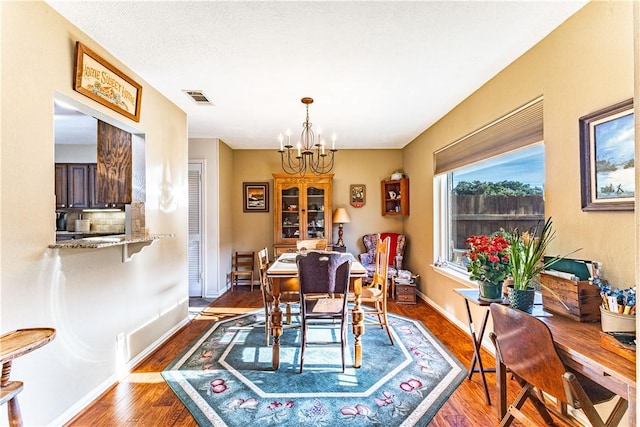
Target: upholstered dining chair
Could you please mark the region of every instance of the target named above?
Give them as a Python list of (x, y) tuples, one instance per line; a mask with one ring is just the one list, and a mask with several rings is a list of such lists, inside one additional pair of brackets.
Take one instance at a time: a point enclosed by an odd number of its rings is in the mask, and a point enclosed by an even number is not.
[(388, 276), (390, 280), (397, 275), (397, 271), (402, 269), (403, 259), (407, 240), (405, 234), (391, 233), (377, 233), (373, 234), (368, 234), (363, 236), (362, 241), (366, 252), (359, 255), (360, 261), (367, 271), (366, 283), (372, 283), (375, 266), (375, 252), (378, 239), (383, 240), (387, 237), (390, 237), (390, 250), (388, 256)]
[[(567, 405), (581, 409), (593, 427), (616, 426), (620, 422), (629, 404), (625, 399), (619, 398), (605, 423), (593, 406), (612, 399), (616, 394), (565, 366), (556, 349), (551, 332), (546, 324), (539, 319), (519, 310), (503, 305), (493, 303), (490, 307), (494, 328), (490, 335), (496, 349), (498, 361), (513, 374), (522, 387), (516, 399), (509, 407), (499, 426), (509, 426), (515, 419), (528, 426), (539, 425), (528, 418), (520, 409), (528, 399), (533, 403), (537, 411), (548, 425), (555, 425), (550, 411), (571, 425), (579, 425), (575, 419), (567, 416)], [(543, 395), (551, 396), (557, 400), (556, 405)]]
[[(296, 256), (300, 283), (301, 335), (300, 374), (303, 370), (304, 360), (306, 347), (310, 344), (341, 344), (342, 371), (345, 372), (345, 355), (347, 340), (347, 307), (351, 262), (350, 254), (331, 252), (310, 251)], [(308, 341), (309, 327), (314, 326), (335, 329), (335, 322), (339, 322), (340, 337), (338, 341)]]
[[(268, 251), (266, 247), (257, 252), (257, 257), (259, 269), (260, 286), (263, 299), (265, 314), (265, 342), (268, 347), (270, 343), (271, 312), (273, 305), (273, 297), (271, 289), (271, 282), (266, 273), (270, 265), (269, 260)], [(286, 318), (284, 327), (292, 327), (292, 315), (298, 313), (293, 313), (292, 308), (292, 304), (299, 301), (299, 296), (297, 291), (298, 285), (298, 278), (291, 278), (282, 281), (281, 287), (283, 288), (280, 295), (280, 302), (286, 304), (285, 313)]]
[(303, 250), (324, 250), (327, 248), (328, 240), (326, 239), (309, 239), (305, 240), (297, 240), (296, 245), (298, 251)]
[(378, 321), (370, 321), (365, 316), (365, 325), (379, 326), (385, 328), (392, 346), (394, 343), (390, 329), (389, 330), (387, 311), (388, 287), (390, 279), (388, 277), (388, 256), (390, 249), (390, 237), (387, 236), (384, 240), (377, 239), (374, 258), (374, 267), (372, 282), (367, 285), (362, 287), (361, 302), (371, 304), (374, 306), (364, 305), (362, 307), (367, 313), (376, 314)]

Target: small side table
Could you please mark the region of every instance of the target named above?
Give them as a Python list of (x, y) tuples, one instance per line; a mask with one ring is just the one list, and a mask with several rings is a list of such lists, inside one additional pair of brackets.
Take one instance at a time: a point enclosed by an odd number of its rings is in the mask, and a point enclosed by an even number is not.
[(399, 279), (396, 275), (393, 280), (392, 296), (396, 299), (397, 303), (402, 304), (416, 304), (416, 282), (420, 275), (413, 275), (413, 273), (408, 281), (405, 279)]

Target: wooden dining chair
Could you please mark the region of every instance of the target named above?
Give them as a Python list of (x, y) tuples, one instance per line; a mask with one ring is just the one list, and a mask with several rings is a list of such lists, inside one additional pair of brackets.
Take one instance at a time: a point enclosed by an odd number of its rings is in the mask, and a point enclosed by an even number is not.
[[(261, 292), (263, 297), (263, 301), (265, 312), (265, 342), (267, 346), (270, 345), (271, 312), (273, 307), (273, 299), (271, 281), (266, 274), (269, 267), (268, 249), (266, 247), (257, 252)], [(290, 278), (282, 281), (281, 285), (280, 302), (286, 304), (285, 313), (286, 318), (284, 327), (292, 327), (292, 315), (297, 314), (292, 311), (292, 304), (299, 301), (299, 295), (297, 291), (298, 285), (298, 278)]]
[(251, 251), (237, 251), (234, 253), (233, 264), (231, 274), (231, 292), (240, 284), (249, 285), (252, 292), (253, 290), (254, 282), (255, 252)]
[[(303, 370), (304, 360), (306, 347), (310, 344), (320, 345), (337, 343), (341, 344), (342, 371), (345, 371), (345, 356), (347, 340), (347, 306), (351, 261), (349, 254), (330, 252), (325, 253), (313, 251), (296, 256), (296, 260), (298, 268), (300, 287), (301, 333), (300, 374)], [(335, 329), (335, 322), (339, 322), (340, 337), (339, 341), (308, 341), (309, 327), (318, 326)]]
[(326, 250), (328, 243), (328, 239), (316, 239), (298, 240), (296, 243), (296, 247), (298, 251), (303, 250)]
[[(576, 409), (581, 409), (593, 427), (617, 426), (628, 406), (628, 402), (620, 397), (607, 420), (603, 421), (593, 405), (611, 400), (616, 394), (574, 371), (564, 365), (555, 347), (551, 332), (546, 324), (539, 319), (524, 312), (505, 305), (493, 303), (490, 307), (494, 328), (490, 335), (496, 349), (498, 362), (505, 366), (515, 377), (522, 388), (516, 399), (509, 407), (499, 426), (509, 426), (515, 419), (528, 426), (538, 426), (520, 410), (527, 400), (531, 401), (540, 415), (548, 425), (555, 425), (550, 412), (571, 425), (582, 425), (574, 418), (568, 416), (567, 404)], [(552, 402), (545, 394), (554, 398), (556, 402)]]
[[(374, 260), (374, 270), (371, 284), (362, 287), (361, 302), (371, 304), (374, 306), (366, 305), (362, 306), (366, 313), (375, 314), (378, 320), (376, 321), (369, 320), (365, 316), (365, 325), (379, 326), (386, 329), (391, 345), (394, 345), (394, 343), (388, 322), (387, 310), (388, 290), (389, 279), (388, 276), (388, 256), (390, 248), (390, 238), (387, 237), (383, 240), (377, 239)], [(349, 298), (353, 299), (352, 294)]]

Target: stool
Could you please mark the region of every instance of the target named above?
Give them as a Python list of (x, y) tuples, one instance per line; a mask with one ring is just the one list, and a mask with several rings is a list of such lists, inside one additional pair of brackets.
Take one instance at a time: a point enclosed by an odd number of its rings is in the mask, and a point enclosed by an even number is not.
[(52, 340), (55, 336), (55, 329), (51, 328), (33, 328), (29, 329), (19, 329), (0, 336), (0, 362), (2, 365), (2, 373), (0, 379), (0, 404), (8, 403), (8, 413), (9, 423), (11, 427), (22, 427), (22, 418), (17, 398), (17, 395), (23, 390), (23, 383), (19, 381), (9, 381), (12, 363), (13, 359), (17, 358), (43, 346)]

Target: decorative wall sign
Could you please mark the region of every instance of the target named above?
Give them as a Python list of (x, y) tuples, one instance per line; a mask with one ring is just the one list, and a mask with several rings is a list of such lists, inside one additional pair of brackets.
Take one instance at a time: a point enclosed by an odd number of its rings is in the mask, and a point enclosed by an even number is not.
[(363, 184), (355, 184), (350, 186), (350, 204), (354, 207), (358, 208), (364, 206), (366, 202), (366, 186)]
[(243, 185), (243, 197), (244, 203), (243, 208), (243, 212), (269, 212), (269, 182), (245, 182)]
[(76, 64), (74, 78), (74, 90), (123, 115), (137, 122), (140, 120), (140, 110), (142, 87), (97, 54), (79, 42), (76, 42)]
[(634, 126), (633, 99), (625, 101), (579, 118), (580, 134), (581, 168), (581, 187), (582, 211), (613, 210), (634, 210), (635, 185), (634, 144)]

